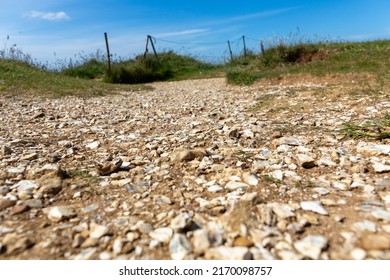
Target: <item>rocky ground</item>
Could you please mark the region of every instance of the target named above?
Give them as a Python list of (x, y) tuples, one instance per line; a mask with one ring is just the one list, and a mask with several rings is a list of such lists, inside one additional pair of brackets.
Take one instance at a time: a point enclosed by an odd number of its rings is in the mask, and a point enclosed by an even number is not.
[[(378, 120), (386, 121), (390, 110), (389, 93), (368, 91), (359, 81), (372, 78), (347, 76), (319, 79), (304, 78), (259, 83), (250, 87), (228, 86), (223, 79), (196, 80), (153, 84), (153, 90), (141, 92), (126, 92), (116, 95), (93, 98), (66, 97), (59, 99), (25, 96), (0, 96), (0, 259), (7, 259), (312, 259), (390, 259), (390, 144), (387, 137), (369, 137), (351, 138), (345, 129), (347, 123), (365, 124)], [(368, 135), (379, 133), (366, 128)], [(375, 128), (382, 130), (388, 128), (383, 125)]]

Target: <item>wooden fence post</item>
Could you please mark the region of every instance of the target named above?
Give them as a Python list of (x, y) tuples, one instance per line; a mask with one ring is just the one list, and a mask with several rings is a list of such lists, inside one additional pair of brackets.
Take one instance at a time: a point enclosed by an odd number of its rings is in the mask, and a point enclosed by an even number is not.
[(244, 57), (248, 56), (247, 55), (247, 51), (246, 47), (245, 36), (243, 36), (242, 39), (243, 39), (244, 53)]
[(260, 42), (260, 46), (261, 54), (264, 55), (265, 51), (264, 45), (262, 39)]
[(148, 52), (149, 37), (151, 35), (147, 35), (146, 42), (145, 50), (144, 55), (144, 59), (145, 59)]
[(152, 38), (152, 36), (148, 35), (150, 43), (151, 43), (154, 53), (155, 56), (158, 61), (159, 59), (155, 48)]
[(231, 63), (233, 60), (233, 53), (232, 53), (230, 41), (228, 39), (227, 44), (228, 42), (228, 47), (230, 55)]
[(111, 57), (109, 48), (108, 37), (106, 32), (104, 33), (106, 46), (107, 51), (108, 65), (108, 73), (110, 77), (111, 75)]

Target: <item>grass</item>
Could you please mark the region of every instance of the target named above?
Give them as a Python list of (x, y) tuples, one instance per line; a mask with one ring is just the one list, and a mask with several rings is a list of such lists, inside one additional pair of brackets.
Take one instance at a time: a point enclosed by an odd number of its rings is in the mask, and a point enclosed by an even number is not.
[(280, 42), (276, 45), (255, 56), (252, 56), (251, 60), (244, 63), (232, 63), (227, 71), (227, 78), (228, 82), (236, 84), (251, 84), (258, 79), (267, 78), (276, 78), (288, 75), (309, 74), (315, 76), (324, 76), (338, 74), (372, 74), (376, 76), (379, 81), (387, 83), (390, 79), (390, 73), (389, 69), (390, 61), (390, 41), (386, 40), (379, 41), (346, 43), (332, 43), (326, 42), (310, 43), (299, 42), (296, 44), (291, 44), (284, 42)]
[(87, 183), (92, 184), (97, 183), (99, 180), (99, 178), (90, 174), (89, 171), (80, 169), (67, 169), (66, 172), (67, 176), (68, 176), (71, 178), (80, 178), (87, 182)]
[(111, 74), (107, 70), (107, 65), (101, 51), (89, 55), (81, 54), (73, 61), (59, 61), (56, 69), (51, 69), (46, 65), (42, 65), (33, 60), (30, 55), (23, 53), (14, 46), (0, 52), (0, 93), (9, 95), (28, 94), (34, 94), (52, 97), (59, 97), (68, 95), (83, 96), (100, 96), (125, 91), (132, 91), (152, 88), (141, 84), (157, 81), (192, 79), (214, 77), (223, 75), (223, 66), (203, 62), (191, 57), (176, 54), (172, 51), (160, 53), (157, 60), (153, 55), (147, 55), (145, 60), (142, 55), (133, 60), (118, 60), (113, 62)]
[(386, 115), (378, 118), (368, 119), (358, 122), (357, 121), (345, 123), (342, 129), (338, 130), (339, 133), (344, 133), (350, 137), (359, 139), (360, 138), (365, 138), (379, 140), (390, 138), (390, 115)]
[(203, 62), (189, 56), (179, 55), (171, 51), (160, 53), (159, 52), (158, 57), (149, 54), (145, 57), (139, 56), (134, 60), (121, 61), (116, 63), (112, 67), (111, 75), (107, 75), (105, 79), (107, 82), (116, 83), (126, 83), (131, 84), (146, 83), (156, 81), (166, 81), (190, 79), (206, 78), (220, 76), (223, 69), (222, 65), (216, 65)]
[(121, 91), (132, 91), (147, 88), (143, 86), (125, 85), (116, 85), (104, 83), (100, 81), (82, 79), (68, 76), (52, 71), (45, 70), (38, 67), (27, 62), (9, 59), (0, 59), (0, 93), (9, 95), (28, 94), (34, 94), (52, 97), (59, 97), (67, 95), (84, 96), (98, 96), (115, 93)]
[[(58, 97), (67, 95), (88, 96), (98, 96), (123, 91), (145, 90), (145, 86), (128, 84), (142, 84), (155, 81), (169, 81), (227, 76), (227, 82), (242, 85), (249, 85), (260, 79), (275, 78), (298, 75), (326, 76), (341, 74), (355, 74), (370, 75), (376, 78), (374, 86), (368, 83), (363, 88), (351, 89), (349, 95), (374, 94), (380, 92), (390, 85), (390, 41), (383, 40), (379, 41), (346, 43), (331, 43), (327, 41), (293, 40), (289, 43), (288, 39), (279, 41), (272, 46), (262, 50), (259, 54), (251, 52), (234, 58), (229, 64), (214, 64), (203, 62), (190, 56), (176, 54), (172, 50), (158, 54), (158, 59), (148, 53), (145, 59), (142, 55), (134, 59), (125, 60), (121, 59), (114, 61), (111, 73), (108, 73), (104, 55), (100, 50), (90, 55), (81, 54), (76, 60), (62, 65), (59, 69), (51, 70), (45, 65), (40, 65), (29, 56), (20, 51), (14, 46), (7, 50), (0, 51), (0, 93), (6, 93), (11, 95), (24, 93)], [(269, 107), (271, 100), (260, 100), (256, 109)]]

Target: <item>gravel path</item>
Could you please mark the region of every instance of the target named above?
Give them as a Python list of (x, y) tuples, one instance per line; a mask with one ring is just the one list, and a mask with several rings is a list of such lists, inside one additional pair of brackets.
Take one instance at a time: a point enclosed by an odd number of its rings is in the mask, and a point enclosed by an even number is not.
[(22, 96), (0, 98), (0, 259), (290, 259), (390, 259), (390, 144), (388, 140), (354, 139), (339, 131), (348, 122), (383, 118), (390, 113), (390, 104), (386, 94), (368, 95), (355, 88), (353, 82), (306, 81), (280, 84), (259, 84), (249, 87), (228, 86), (223, 78), (151, 84), (155, 90), (142, 92), (125, 92), (117, 95), (94, 98), (67, 97), (59, 99)]

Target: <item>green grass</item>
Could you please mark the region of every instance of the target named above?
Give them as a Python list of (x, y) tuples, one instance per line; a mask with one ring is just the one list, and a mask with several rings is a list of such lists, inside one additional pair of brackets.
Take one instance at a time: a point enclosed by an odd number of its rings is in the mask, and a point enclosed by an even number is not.
[(146, 88), (142, 86), (126, 85), (116, 85), (104, 83), (100, 81), (82, 79), (73, 77), (66, 76), (63, 74), (52, 71), (44, 70), (27, 62), (5, 59), (0, 59), (0, 93), (9, 95), (28, 94), (33, 94), (42, 95), (50, 97), (59, 97), (67, 95), (84, 96), (97, 96), (115, 93), (121, 91), (132, 91)]
[(243, 64), (232, 63), (226, 73), (228, 82), (236, 84), (251, 84), (258, 79), (267, 78), (275, 78), (282, 77), (286, 75), (309, 74), (316, 76), (322, 76), (338, 74), (363, 73), (373, 74), (379, 78), (382, 82), (386, 82), (390, 80), (390, 41), (386, 40), (379, 41), (346, 43), (308, 43), (288, 44), (282, 42), (275, 46), (253, 57), (250, 61)]
[(385, 115), (385, 116), (372, 119), (368, 119), (361, 121), (357, 121), (349, 122), (344, 124), (342, 129), (338, 130), (337, 132), (345, 134), (350, 137), (360, 139), (358, 138), (363, 138), (381, 140), (385, 139), (390, 138), (390, 115)]
[(111, 75), (107, 75), (105, 79), (107, 82), (118, 83), (126, 83), (130, 84), (145, 83), (156, 81), (166, 81), (190, 79), (206, 78), (215, 77), (223, 75), (223, 66), (206, 63), (191, 57), (177, 54), (171, 51), (159, 53), (157, 59), (154, 55), (148, 54), (146, 57), (140, 56), (133, 60), (121, 61), (113, 64)]
[(108, 75), (108, 67), (100, 50), (90, 55), (80, 54), (78, 60), (67, 62), (59, 62), (60, 66), (53, 70), (49, 70), (47, 65), (41, 65), (35, 61), (28, 55), (15, 48), (0, 51), (0, 94), (14, 95), (23, 94), (36, 94), (51, 97), (59, 97), (67, 95), (86, 96), (97, 96), (116, 93), (123, 91), (131, 91), (152, 88), (141, 84), (157, 81), (190, 79), (214, 77), (223, 75), (223, 66), (206, 63), (191, 57), (179, 55), (171, 51), (159, 54), (157, 59), (151, 55), (147, 55), (145, 59), (141, 56), (133, 60), (123, 60), (113, 61), (111, 75)]

